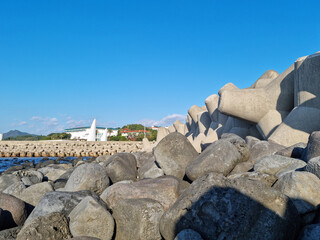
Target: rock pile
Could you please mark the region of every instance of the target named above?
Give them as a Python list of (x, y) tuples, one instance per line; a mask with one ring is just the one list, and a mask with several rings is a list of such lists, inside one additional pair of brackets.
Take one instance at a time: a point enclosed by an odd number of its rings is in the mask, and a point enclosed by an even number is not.
[(90, 157), (95, 157), (103, 155), (112, 155), (116, 153), (123, 152), (134, 152), (141, 151), (143, 147), (142, 142), (117, 141), (101, 142), (93, 142), (71, 141), (4, 141), (0, 141), (0, 157)]
[(312, 239), (320, 227), (319, 209), (320, 199), (320, 155), (315, 150), (320, 139), (320, 132), (313, 132), (305, 149), (298, 146), (291, 149), (280, 145), (272, 145), (265, 141), (251, 138), (244, 139), (234, 134), (223, 134), (220, 139), (208, 146), (202, 153), (198, 154), (186, 137), (179, 133), (175, 132), (163, 138), (152, 152), (118, 153), (112, 156), (102, 156), (85, 161), (80, 160), (73, 163), (49, 163), (37, 168), (26, 168), (22, 170), (4, 172), (0, 178), (0, 239), (95, 239), (108, 240), (143, 239), (147, 240), (230, 239)]
[(201, 107), (194, 105), (189, 109), (185, 125), (181, 121), (176, 121), (169, 129), (163, 128), (159, 130), (158, 142), (165, 136), (170, 133), (175, 131), (187, 136), (189, 140), (198, 152), (201, 152), (208, 144), (220, 138), (223, 133), (234, 133), (244, 138), (247, 136), (253, 136), (263, 140), (269, 140), (275, 143), (288, 147), (301, 142), (306, 143), (310, 134), (314, 131), (320, 131), (320, 96), (320, 53), (315, 54), (297, 59), (289, 68), (279, 75), (276, 71), (272, 70), (267, 71), (251, 86), (245, 89), (238, 89), (234, 84), (229, 83), (219, 90), (219, 95), (214, 94), (208, 97), (205, 101), (205, 105)]
[[(10, 169), (0, 175), (0, 239), (80, 239), (123, 240), (130, 239), (153, 240), (178, 240), (241, 239), (245, 240), (262, 239), (266, 240), (279, 239), (319, 239), (320, 225), (320, 134), (316, 118), (318, 113), (317, 94), (319, 88), (320, 54), (301, 58), (281, 75), (274, 71), (268, 71), (248, 89), (239, 90), (232, 84), (228, 84), (219, 91), (220, 96), (214, 95), (207, 98), (205, 107), (194, 106), (190, 108), (186, 124), (177, 121), (172, 127), (159, 129), (158, 136), (159, 140), (151, 152), (117, 153), (112, 156), (104, 155), (85, 161), (78, 159), (72, 163), (60, 163), (56, 161), (35, 165), (26, 165), (20, 169)], [(152, 149), (145, 140), (146, 149)], [(302, 116), (307, 113), (308, 119)]]

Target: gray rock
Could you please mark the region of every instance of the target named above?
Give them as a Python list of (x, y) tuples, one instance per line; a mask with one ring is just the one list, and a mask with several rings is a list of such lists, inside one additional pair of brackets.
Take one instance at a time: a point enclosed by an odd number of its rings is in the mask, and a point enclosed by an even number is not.
[(236, 174), (228, 176), (228, 179), (245, 178), (251, 181), (258, 181), (264, 184), (269, 187), (270, 187), (276, 182), (278, 178), (273, 175), (268, 174), (264, 173), (256, 172), (246, 172), (244, 173)]
[[(13, 173), (13, 175), (15, 175), (23, 179), (24, 178), (28, 179), (28, 182), (29, 180), (31, 184), (27, 184), (30, 185), (42, 182), (43, 180), (44, 175), (41, 172), (33, 170), (21, 170)], [(27, 185), (26, 183), (25, 185)]]
[(138, 173), (139, 179), (150, 178), (156, 178), (164, 175), (164, 173), (162, 169), (158, 167), (154, 161), (150, 162), (152, 161), (146, 163), (138, 169)]
[(192, 229), (199, 233), (205, 239), (293, 239), (299, 226), (299, 217), (296, 209), (290, 200), (283, 194), (257, 181), (251, 181), (247, 179), (241, 178), (230, 180), (219, 174), (211, 173), (198, 179), (186, 190), (182, 194), (172, 207), (165, 212), (160, 221), (160, 231), (163, 237), (167, 240), (172, 240), (178, 233), (184, 229)]
[(320, 180), (320, 157), (317, 157), (310, 159), (307, 164), (304, 170), (312, 173), (318, 177)]
[(50, 213), (55, 212), (60, 212), (64, 214), (66, 216), (68, 216), (75, 206), (78, 205), (81, 200), (87, 196), (91, 196), (92, 194), (88, 191), (80, 191), (78, 192), (50, 192), (45, 194), (44, 196), (36, 206), (26, 221), (26, 224), (36, 218), (40, 216), (44, 216)]
[(79, 236), (81, 237), (76, 237), (70, 238), (67, 240), (101, 240), (101, 239), (93, 237), (83, 236)]
[(0, 192), (4, 191), (4, 190), (10, 186), (15, 183), (20, 183), (21, 181), (19, 177), (12, 174), (8, 174), (4, 175), (1, 175), (0, 178)]
[(275, 155), (280, 155), (293, 158), (298, 158), (298, 159), (302, 158), (303, 152), (304, 154), (304, 149), (306, 148), (306, 144), (304, 143), (298, 143), (293, 145), (289, 147), (288, 147), (276, 152)]
[(119, 182), (109, 187), (101, 194), (100, 198), (107, 203), (109, 208), (113, 209), (117, 202), (123, 199), (137, 199), (146, 198), (153, 199), (161, 203), (164, 209), (168, 209), (177, 199), (179, 195), (179, 182), (171, 176), (165, 176), (160, 178), (152, 179), (144, 179), (137, 182), (128, 183), (126, 182)]
[(73, 209), (69, 215), (70, 222), (69, 225), (71, 233), (74, 237), (79, 236), (87, 236), (94, 237), (98, 238), (102, 240), (108, 240), (112, 239), (113, 234), (115, 225), (114, 220), (110, 213), (108, 211), (105, 205), (102, 204), (90, 196), (87, 196)]
[(251, 147), (250, 152), (250, 158), (249, 160), (254, 163), (264, 157), (272, 154), (280, 150), (286, 148), (283, 146), (272, 142), (264, 141), (259, 141)]
[(23, 226), (17, 237), (17, 240), (33, 240), (42, 239), (53, 240), (70, 238), (71, 236), (68, 225), (68, 221), (66, 217), (61, 213), (57, 212), (54, 212), (47, 215), (37, 217)]
[(185, 176), (185, 169), (190, 162), (198, 156), (197, 152), (187, 138), (181, 134), (177, 132), (168, 135), (162, 139), (154, 149), (154, 154), (156, 161), (159, 165), (166, 175), (171, 175), (181, 179)]
[(17, 227), (16, 227), (0, 231), (0, 240), (14, 240), (16, 239), (18, 234), (22, 227), (23, 226), (19, 226)]
[(312, 224), (304, 227), (301, 231), (299, 238), (299, 240), (319, 240), (320, 232), (320, 224)]
[(241, 161), (242, 156), (234, 145), (228, 141), (224, 140), (218, 140), (213, 143), (204, 150), (199, 156), (189, 163), (186, 169), (186, 174), (188, 178), (192, 181), (210, 172), (222, 173), (225, 176), (230, 173), (237, 163)]
[(180, 232), (179, 233), (174, 239), (175, 240), (203, 240), (203, 239), (200, 234), (195, 231), (191, 229), (185, 229)]
[(247, 136), (245, 139), (246, 142), (248, 147), (249, 147), (249, 150), (251, 150), (251, 149), (256, 143), (260, 142), (260, 139), (257, 138), (252, 136)]
[(150, 152), (134, 152), (136, 153), (131, 153), (135, 156), (136, 160), (138, 169), (139, 168), (146, 164), (146, 163), (150, 162), (154, 162), (155, 160), (155, 159), (152, 153)]
[(41, 182), (43, 183), (39, 183), (32, 185), (24, 190), (23, 191), (20, 195), (20, 199), (33, 206), (36, 206), (46, 193), (53, 191), (54, 191), (53, 187), (52, 187), (51, 183), (47, 182)]
[(2, 210), (1, 217), (4, 220), (2, 224), (3, 229), (6, 229), (14, 227), (23, 225), (27, 217), (27, 209), (25, 203), (21, 200), (13, 196), (4, 193), (0, 193), (0, 206)]
[(107, 161), (111, 156), (109, 155), (100, 155), (102, 156), (98, 156), (95, 161), (98, 163), (102, 163)]
[(315, 157), (316, 157), (320, 156), (320, 131), (315, 131), (317, 132), (313, 132), (309, 137), (308, 143), (303, 156), (303, 159), (307, 162), (311, 159)]
[(51, 164), (47, 166), (42, 168), (39, 168), (37, 171), (41, 172), (47, 179), (47, 180), (54, 181), (60, 177), (63, 174), (68, 170), (66, 169), (72, 168), (72, 165), (68, 164)]
[(76, 191), (87, 190), (100, 194), (109, 186), (109, 179), (108, 175), (106, 171), (102, 166), (97, 163), (87, 163), (79, 166), (73, 171), (67, 182), (65, 186), (65, 191)]
[(278, 177), (282, 176), (282, 175), (295, 170), (300, 169), (306, 166), (306, 164), (304, 161), (292, 158), (290, 158), (278, 155), (271, 155), (265, 157), (261, 159), (256, 163), (254, 165), (254, 171), (265, 173), (277, 176)]
[(248, 162), (241, 162), (237, 164), (234, 168), (229, 174), (230, 175), (236, 174), (243, 173), (250, 171), (253, 167), (254, 164), (250, 161), (246, 161)]
[(116, 235), (116, 240), (138, 239), (143, 240), (162, 240), (159, 230), (159, 222), (162, 215), (164, 211), (163, 206), (157, 201), (150, 199), (144, 198), (146, 199), (123, 199), (117, 203), (113, 210), (113, 216), (115, 219), (117, 228)]
[(286, 195), (291, 198), (299, 213), (302, 215), (316, 210), (316, 208), (320, 203), (320, 179), (312, 173), (306, 172), (290, 172), (280, 177), (273, 187), (275, 189), (280, 191)]
[(108, 175), (113, 183), (114, 183), (125, 180), (131, 180), (135, 181), (137, 177), (137, 163), (134, 155), (129, 153), (119, 153), (110, 157), (104, 164), (104, 166)]
[(21, 193), (26, 189), (26, 187), (22, 181), (21, 181), (14, 183), (5, 189), (3, 192), (4, 193), (12, 195), (18, 198), (20, 198)]
[(228, 141), (234, 145), (238, 150), (241, 155), (241, 162), (245, 162), (249, 160), (250, 156), (250, 151), (248, 145), (247, 145), (245, 140), (239, 136), (235, 134), (229, 133), (224, 133), (223, 135), (222, 133), (221, 139)]

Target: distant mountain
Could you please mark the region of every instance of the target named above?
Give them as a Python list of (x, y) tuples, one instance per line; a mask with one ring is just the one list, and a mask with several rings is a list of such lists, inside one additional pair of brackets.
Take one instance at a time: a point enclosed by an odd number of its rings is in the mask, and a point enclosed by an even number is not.
[(18, 130), (12, 130), (8, 132), (3, 134), (3, 139), (5, 139), (9, 137), (15, 137), (29, 135), (36, 136), (35, 134), (25, 133), (27, 132), (22, 132)]

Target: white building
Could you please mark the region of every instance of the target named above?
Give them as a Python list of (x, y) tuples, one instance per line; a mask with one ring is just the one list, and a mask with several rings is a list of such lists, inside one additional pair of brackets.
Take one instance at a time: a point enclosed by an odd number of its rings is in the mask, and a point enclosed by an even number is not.
[[(88, 140), (90, 132), (91, 127), (77, 127), (79, 128), (75, 128), (65, 129), (65, 132), (71, 134), (71, 139)], [(96, 127), (96, 141), (101, 141), (101, 138), (106, 128), (102, 127)], [(107, 128), (107, 137), (112, 136), (117, 136), (119, 128)]]
[(3, 134), (0, 134), (0, 140), (1, 142), (3, 138)]

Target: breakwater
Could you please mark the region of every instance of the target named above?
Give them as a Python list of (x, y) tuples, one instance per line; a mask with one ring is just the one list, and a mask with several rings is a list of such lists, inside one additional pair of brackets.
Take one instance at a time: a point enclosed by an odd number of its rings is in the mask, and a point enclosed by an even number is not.
[(141, 151), (143, 147), (142, 142), (122, 142), (118, 141), (98, 142), (72, 141), (0, 141), (0, 157), (82, 157), (86, 156), (91, 157), (95, 157), (103, 155), (112, 155), (116, 153), (123, 152), (134, 152)]

